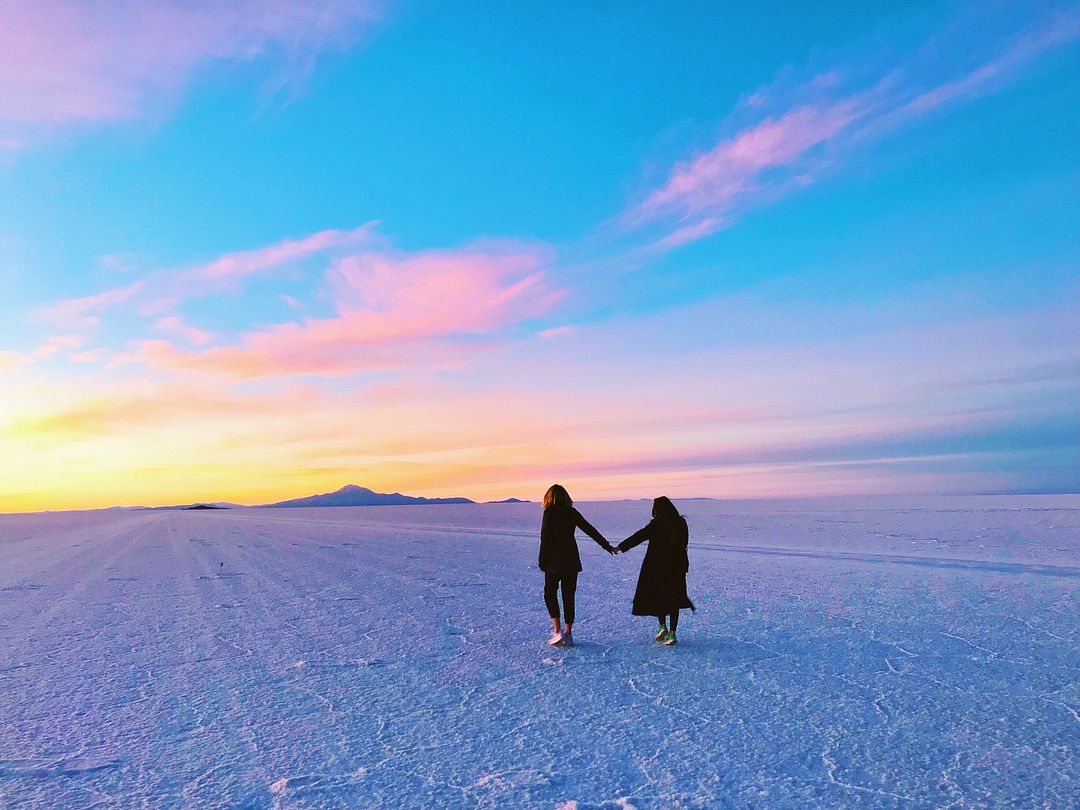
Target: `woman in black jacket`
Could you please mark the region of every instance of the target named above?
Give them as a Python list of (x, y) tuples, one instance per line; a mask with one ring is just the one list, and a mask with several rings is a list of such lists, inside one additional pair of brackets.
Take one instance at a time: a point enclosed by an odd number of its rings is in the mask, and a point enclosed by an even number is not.
[[(677, 644), (676, 632), (681, 608), (696, 609), (687, 594), (686, 575), (689, 566), (687, 550), (688, 544), (688, 525), (668, 497), (660, 497), (653, 500), (652, 519), (648, 525), (636, 532), (617, 546), (617, 553), (626, 552), (648, 539), (649, 543), (642, 565), (633, 602), (632, 615), (655, 616), (660, 624), (655, 639), (665, 645)], [(670, 616), (670, 630), (666, 622)]]
[[(553, 626), (553, 634), (548, 644), (569, 646), (573, 644), (572, 627), (575, 616), (575, 594), (578, 574), (582, 568), (574, 530), (578, 527), (609, 553), (615, 554), (615, 550), (608, 542), (573, 506), (572, 500), (564, 487), (556, 483), (550, 487), (542, 500), (543, 510), (538, 566), (545, 574), (544, 598)], [(565, 627), (560, 627), (558, 592), (561, 585)]]

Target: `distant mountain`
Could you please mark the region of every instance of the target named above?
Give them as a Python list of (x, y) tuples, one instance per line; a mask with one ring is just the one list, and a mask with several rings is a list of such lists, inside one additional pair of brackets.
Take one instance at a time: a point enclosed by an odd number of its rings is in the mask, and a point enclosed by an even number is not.
[(146, 510), (157, 511), (180, 510), (194, 510), (221, 509), (241, 508), (242, 505), (228, 502), (214, 502), (212, 503), (199, 503), (149, 507), (145, 506), (125, 507), (117, 507), (123, 509)]
[(261, 508), (304, 507), (407, 505), (460, 504), (471, 504), (475, 502), (466, 498), (430, 498), (409, 496), (398, 493), (380, 493), (351, 483), (334, 492), (320, 494), (261, 505)]
[(500, 504), (523, 503), (531, 503), (531, 501), (512, 497), (506, 499), (493, 501), (489, 501), (486, 503), (493, 504)]

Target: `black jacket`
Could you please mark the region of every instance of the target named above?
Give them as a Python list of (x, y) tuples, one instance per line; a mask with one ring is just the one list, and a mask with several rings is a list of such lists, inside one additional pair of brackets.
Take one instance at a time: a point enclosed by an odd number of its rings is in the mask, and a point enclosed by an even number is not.
[(633, 615), (657, 616), (684, 608), (695, 609), (687, 593), (686, 576), (689, 566), (687, 550), (688, 544), (688, 525), (681, 515), (677, 520), (660, 521), (654, 520), (618, 545), (618, 549), (624, 552), (648, 540), (649, 544), (641, 567), (632, 609)]
[(579, 552), (575, 536), (575, 529), (579, 528), (606, 550), (609, 546), (608, 542), (575, 508), (557, 505), (553, 505), (543, 511), (538, 565), (543, 572), (563, 575), (582, 571)]

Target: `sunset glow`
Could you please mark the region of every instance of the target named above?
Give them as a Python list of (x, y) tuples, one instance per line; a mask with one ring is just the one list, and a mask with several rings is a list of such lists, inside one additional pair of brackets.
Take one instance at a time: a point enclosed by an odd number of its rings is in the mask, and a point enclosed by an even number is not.
[(614, 10), (550, 8), (307, 2), (69, 4), (8, 2), (0, 38), (0, 475), (0, 512), (220, 500), (254, 504), (335, 489), (346, 483), (419, 495), (537, 499), (557, 479), (579, 498), (1077, 491), (1080, 480), (1080, 141), (1080, 8), (1072, 4), (928, 5), (883, 15), (854, 2), (828, 13), (750, 6), (737, 12), (642, 3)]

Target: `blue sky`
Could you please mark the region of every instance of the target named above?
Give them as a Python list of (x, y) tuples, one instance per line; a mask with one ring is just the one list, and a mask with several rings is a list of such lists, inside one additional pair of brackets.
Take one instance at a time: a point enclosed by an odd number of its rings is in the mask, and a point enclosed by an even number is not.
[(435, 494), (523, 497), (557, 477), (586, 495), (765, 495), (869, 492), (1075, 491), (1080, 475), (1077, 297), (1080, 206), (1080, 10), (1072, 4), (672, 4), (570, 5), (252, 2), (237, 4), (14, 4), (13, 24), (0, 38), (0, 135), (0, 375), (0, 446), (25, 469), (6, 483), (9, 508), (206, 498), (267, 498), (348, 481)]

